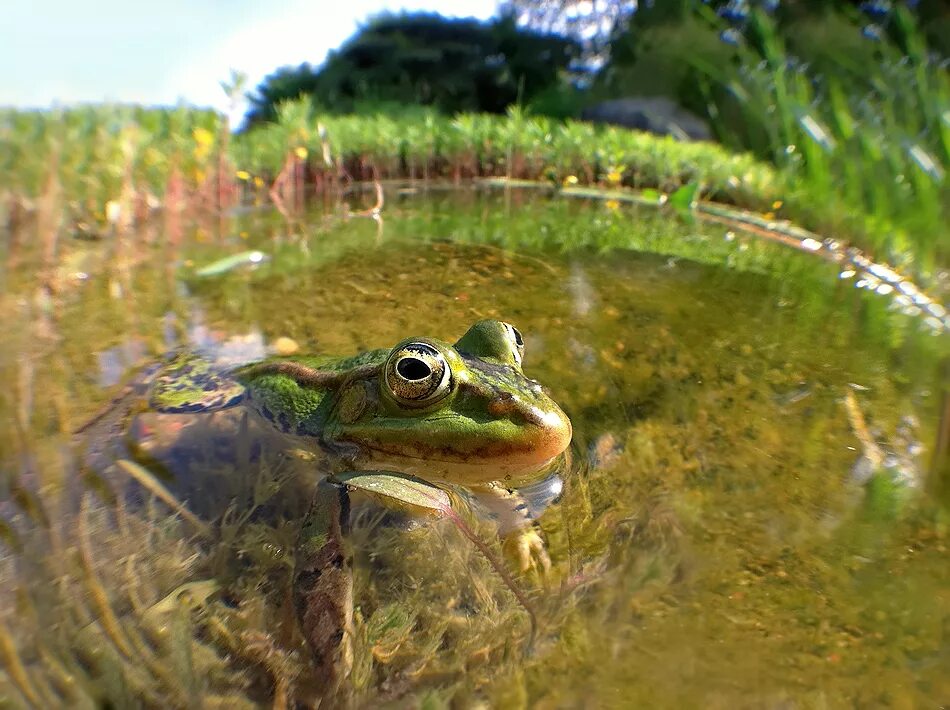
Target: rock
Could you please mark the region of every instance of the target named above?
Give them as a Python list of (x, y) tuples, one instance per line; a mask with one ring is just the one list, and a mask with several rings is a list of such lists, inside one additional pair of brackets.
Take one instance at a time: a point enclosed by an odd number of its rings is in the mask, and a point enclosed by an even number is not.
[(668, 97), (657, 96), (655, 97), (633, 97), (604, 101), (584, 109), (581, 114), (581, 118), (595, 123), (603, 123), (645, 131), (660, 135), (671, 135), (682, 140), (712, 140), (712, 133), (705, 121), (680, 107)]
[(300, 350), (299, 344), (291, 338), (286, 336), (281, 336), (274, 341), (272, 346), (275, 353), (280, 356), (287, 356), (295, 354)]

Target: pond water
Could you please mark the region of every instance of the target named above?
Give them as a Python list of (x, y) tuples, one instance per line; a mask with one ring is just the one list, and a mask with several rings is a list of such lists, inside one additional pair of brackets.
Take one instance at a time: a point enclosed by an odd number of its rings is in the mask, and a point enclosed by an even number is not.
[[(947, 511), (938, 504), (930, 469), (943, 406), (948, 340), (880, 295), (854, 288), (834, 264), (765, 241), (651, 209), (549, 197), (528, 191), (398, 191), (389, 188), (383, 221), (343, 217), (335, 205), (289, 220), (262, 208), (184, 227), (166, 220), (119, 239), (61, 242), (56, 266), (42, 269), (42, 250), (30, 234), (4, 235), (0, 367), (9, 385), (0, 392), (3, 548), (0, 563), (0, 702), (5, 706), (309, 706), (320, 697), (289, 601), (293, 546), (300, 523), (291, 515), (251, 517), (239, 505), (201, 521), (174, 516), (159, 498), (143, 493), (135, 504), (113, 493), (117, 472), (102, 472), (125, 423), (107, 405), (136, 370), (180, 344), (239, 359), (258, 356), (290, 337), (305, 351), (346, 355), (423, 334), (453, 341), (478, 319), (497, 318), (516, 324), (525, 338), (525, 373), (541, 382), (572, 419), (573, 459), (562, 498), (538, 518), (553, 565), (549, 575), (517, 578), (538, 620), (533, 640), (528, 614), (477, 548), (448, 523), (403, 532), (368, 514), (357, 522), (355, 653), (349, 701), (356, 705), (554, 707), (934, 707), (950, 702), (950, 573)], [(307, 459), (266, 461), (225, 442), (219, 470), (242, 478), (240, 498), (266, 497), (307, 467)], [(201, 277), (199, 268), (250, 249), (266, 254), (262, 263)], [(72, 433), (102, 410), (108, 413), (81, 437)], [(496, 547), (488, 524), (478, 527), (487, 545)]]

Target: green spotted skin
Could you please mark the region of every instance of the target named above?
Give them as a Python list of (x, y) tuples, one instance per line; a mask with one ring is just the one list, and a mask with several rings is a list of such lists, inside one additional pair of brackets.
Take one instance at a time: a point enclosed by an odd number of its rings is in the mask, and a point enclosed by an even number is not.
[[(381, 366), (390, 351), (379, 349), (344, 358), (321, 356), (308, 356), (273, 358), (237, 370), (233, 376), (246, 387), (247, 402), (259, 413), (283, 433), (317, 439), (322, 437), (330, 421), (338, 393), (348, 374), (365, 368)], [(326, 383), (307, 382), (299, 373), (308, 370), (329, 375)], [(300, 366), (298, 372), (267, 371), (284, 363)]]
[(149, 405), (153, 410), (164, 413), (194, 413), (224, 409), (241, 403), (245, 396), (245, 388), (238, 382), (205, 359), (190, 353), (179, 353), (154, 376), (149, 393)]

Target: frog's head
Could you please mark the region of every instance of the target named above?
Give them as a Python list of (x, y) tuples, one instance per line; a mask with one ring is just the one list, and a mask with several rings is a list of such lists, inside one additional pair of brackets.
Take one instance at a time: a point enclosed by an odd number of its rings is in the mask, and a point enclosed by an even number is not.
[(362, 465), (383, 470), (393, 470), (460, 483), (475, 483), (526, 475), (542, 469), (568, 447), (573, 432), (568, 417), (537, 383), (522, 374), (523, 339), (517, 329), (506, 323), (488, 320), (476, 323), (453, 345), (428, 337), (407, 338), (391, 349), (374, 377), (348, 383), (340, 392), (326, 439), (358, 450)]

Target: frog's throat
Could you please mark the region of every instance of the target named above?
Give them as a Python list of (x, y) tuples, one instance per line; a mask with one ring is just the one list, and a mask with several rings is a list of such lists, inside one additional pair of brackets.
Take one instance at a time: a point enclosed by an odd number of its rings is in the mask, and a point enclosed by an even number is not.
[(297, 362), (289, 361), (279, 361), (254, 364), (237, 369), (234, 374), (243, 379), (253, 379), (261, 376), (276, 374), (288, 376), (301, 386), (323, 389), (332, 388), (337, 388), (350, 379), (370, 378), (378, 374), (381, 368), (380, 364), (372, 363), (341, 371), (325, 370), (319, 370)]

